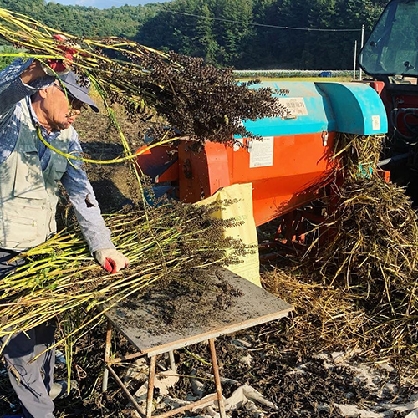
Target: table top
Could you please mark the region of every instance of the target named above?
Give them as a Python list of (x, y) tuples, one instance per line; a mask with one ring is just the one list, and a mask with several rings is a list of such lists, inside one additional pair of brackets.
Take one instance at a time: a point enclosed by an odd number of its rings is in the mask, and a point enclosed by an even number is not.
[[(223, 335), (232, 333), (285, 317), (293, 310), (292, 306), (274, 295), (226, 269), (211, 267), (210, 272), (205, 271), (204, 288), (189, 292), (178, 297), (171, 286), (148, 291), (106, 312), (106, 316), (117, 330), (121, 332), (141, 353), (151, 356), (164, 353)], [(201, 270), (196, 270), (196, 277), (203, 274)], [(217, 292), (211, 295), (210, 288), (216, 288)], [(174, 298), (177, 304), (173, 303)]]

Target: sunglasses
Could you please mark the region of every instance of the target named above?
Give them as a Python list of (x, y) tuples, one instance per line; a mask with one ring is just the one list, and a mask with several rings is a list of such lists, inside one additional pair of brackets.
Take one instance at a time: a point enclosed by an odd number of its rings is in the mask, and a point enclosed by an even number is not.
[(88, 107), (85, 103), (73, 96), (68, 90), (64, 89), (61, 85), (57, 84), (53, 84), (53, 87), (54, 86), (58, 89), (68, 98), (70, 106), (70, 110), (74, 110), (79, 111), (86, 110)]

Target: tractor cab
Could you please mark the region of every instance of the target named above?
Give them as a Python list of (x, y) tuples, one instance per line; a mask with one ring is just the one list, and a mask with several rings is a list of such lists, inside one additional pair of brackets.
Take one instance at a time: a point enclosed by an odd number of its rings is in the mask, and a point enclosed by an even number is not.
[(418, 19), (418, 0), (391, 0), (384, 10), (360, 53), (360, 66), (372, 79), (366, 80), (380, 96), (384, 104), (388, 121), (388, 134), (382, 152), (381, 168), (389, 170), (392, 181), (407, 188), (407, 192), (415, 204), (418, 204), (418, 94), (418, 27), (416, 23)]
[(360, 55), (360, 64), (366, 73), (372, 76), (376, 79), (391, 83), (398, 84), (405, 82), (409, 84), (416, 84), (416, 80), (418, 76), (418, 26), (416, 23), (418, 19), (418, 1), (414, 0), (392, 0), (386, 7), (375, 26)]

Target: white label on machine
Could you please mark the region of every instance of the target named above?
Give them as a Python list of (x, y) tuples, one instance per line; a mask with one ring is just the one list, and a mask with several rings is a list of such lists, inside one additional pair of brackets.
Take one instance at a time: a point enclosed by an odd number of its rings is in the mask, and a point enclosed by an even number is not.
[(304, 116), (308, 115), (308, 110), (302, 97), (294, 97), (290, 98), (278, 98), (278, 102), (282, 105), (288, 109), (292, 116)]
[(273, 136), (269, 137), (264, 137), (260, 140), (255, 139), (250, 141), (248, 145), (248, 150), (250, 154), (250, 168), (259, 167), (264, 167), (273, 166)]
[(380, 124), (380, 116), (378, 115), (372, 115), (372, 129), (375, 130), (379, 130), (381, 129)]

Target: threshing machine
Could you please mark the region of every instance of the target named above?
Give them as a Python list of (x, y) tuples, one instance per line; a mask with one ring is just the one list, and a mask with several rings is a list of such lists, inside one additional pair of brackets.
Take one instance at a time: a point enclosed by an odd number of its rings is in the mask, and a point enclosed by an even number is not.
[[(380, 165), (385, 169), (394, 170), (389, 174), (400, 181), (409, 181), (404, 164), (402, 173), (397, 171), (397, 161), (410, 157), (411, 151), (418, 141), (418, 48), (418, 27), (415, 23), (418, 12), (418, 0), (392, 0), (386, 8), (361, 53), (361, 66), (374, 80), (346, 82), (311, 82), (287, 81), (263, 82), (253, 87), (271, 87), (280, 103), (290, 111), (286, 118), (275, 117), (243, 122), (248, 130), (263, 139), (240, 138), (234, 146), (207, 141), (199, 152), (195, 152), (189, 141), (181, 141), (174, 147), (169, 145), (156, 147), (138, 157), (138, 162), (145, 174), (150, 175), (156, 185), (160, 185), (184, 202), (196, 202), (212, 195), (221, 188), (235, 184), (252, 183), (253, 216), (257, 227), (280, 216), (288, 226), (292, 223), (295, 213), (318, 199), (336, 168), (337, 160), (331, 159), (336, 133), (342, 133), (369, 136), (387, 134), (385, 153)], [(287, 230), (287, 238), (292, 239), (294, 231)], [(412, 164), (409, 172), (415, 172)]]

